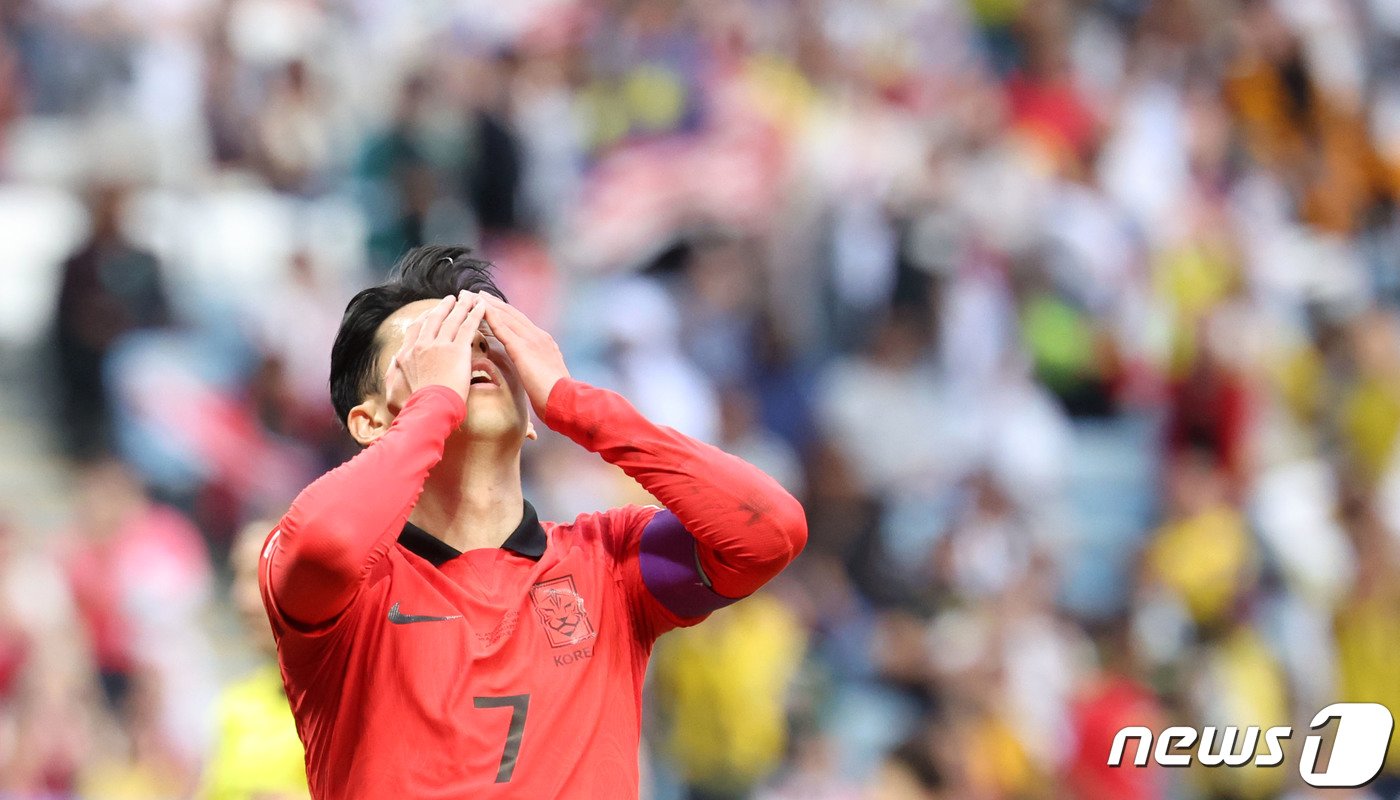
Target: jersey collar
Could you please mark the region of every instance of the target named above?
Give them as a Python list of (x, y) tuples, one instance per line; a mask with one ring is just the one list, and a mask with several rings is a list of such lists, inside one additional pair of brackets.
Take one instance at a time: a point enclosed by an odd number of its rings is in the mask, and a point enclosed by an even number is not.
[[(523, 517), (520, 523), (500, 546), (518, 555), (537, 561), (544, 555), (547, 542), (546, 534), (532, 505), (525, 500)], [(461, 555), (460, 551), (414, 524), (406, 522), (398, 541), (404, 548), (437, 566)]]

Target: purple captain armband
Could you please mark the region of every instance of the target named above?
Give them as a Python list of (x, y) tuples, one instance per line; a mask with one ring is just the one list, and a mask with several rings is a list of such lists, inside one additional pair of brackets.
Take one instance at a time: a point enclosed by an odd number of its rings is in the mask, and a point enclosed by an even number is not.
[(683, 618), (699, 617), (736, 602), (738, 598), (729, 598), (716, 593), (708, 586), (699, 566), (695, 548), (696, 542), (680, 521), (669, 511), (662, 509), (650, 520), (642, 532), (640, 542), (639, 565), (643, 581), (650, 594), (672, 613)]

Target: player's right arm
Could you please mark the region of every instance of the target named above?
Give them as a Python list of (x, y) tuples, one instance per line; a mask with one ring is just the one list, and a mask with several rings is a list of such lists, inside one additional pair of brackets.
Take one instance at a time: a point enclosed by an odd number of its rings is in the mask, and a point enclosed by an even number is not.
[(485, 309), (468, 294), (460, 298), (447, 298), (407, 327), (402, 347), (391, 363), (385, 390), (392, 409), (396, 396), (408, 396), (388, 430), (352, 459), (321, 477), (301, 492), (269, 538), (260, 575), (265, 583), (265, 601), (275, 607), (273, 616), (310, 629), (332, 622), (351, 602), (369, 568), (389, 551), (418, 499), (430, 470), (441, 460), (447, 438), (462, 423), (465, 413), (465, 395), (470, 382), (471, 343)]

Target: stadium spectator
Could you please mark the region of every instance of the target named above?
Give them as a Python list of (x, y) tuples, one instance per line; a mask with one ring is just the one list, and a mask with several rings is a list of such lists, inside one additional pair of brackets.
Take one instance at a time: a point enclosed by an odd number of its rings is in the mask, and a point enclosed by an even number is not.
[[(174, 760), (187, 773), (202, 749), (203, 705), (210, 698), (208, 640), (200, 621), (212, 592), (212, 569), (205, 544), (197, 529), (175, 509), (151, 502), (134, 474), (122, 463), (105, 459), (90, 466), (82, 475), (75, 528), (66, 545), (64, 560), (69, 585), (107, 705), (122, 726), (130, 749), (123, 755), (119, 746), (112, 753), (123, 771), (148, 757)], [(124, 761), (128, 754), (137, 762)]]
[(276, 522), (255, 520), (244, 527), (234, 542), (232, 555), (233, 583), (231, 590), (243, 631), (256, 657), (255, 666), (247, 675), (224, 688), (215, 707), (217, 730), (212, 758), (205, 768), (201, 796), (207, 800), (305, 800), (307, 796), (304, 754), (284, 692), (271, 632), (262, 604), (257, 581), (258, 560), (267, 533)]
[(57, 409), (62, 415), (67, 451), (78, 456), (100, 455), (112, 447), (110, 394), (104, 360), (122, 335), (134, 330), (165, 325), (172, 319), (169, 299), (156, 255), (131, 243), (122, 229), (129, 189), (118, 184), (98, 184), (90, 190), (90, 236), (64, 264), (55, 315), (57, 370), (62, 403)]
[[(0, 614), (0, 723), (9, 733), (0, 748), (0, 792), (21, 795), (71, 791), (84, 750), (82, 726), (85, 721), (83, 691), (85, 652), (78, 644), (74, 604), (60, 565), (51, 550), (26, 546), (25, 533), (7, 519), (0, 519), (0, 601), (5, 609)], [(66, 737), (58, 731), (68, 728)]]

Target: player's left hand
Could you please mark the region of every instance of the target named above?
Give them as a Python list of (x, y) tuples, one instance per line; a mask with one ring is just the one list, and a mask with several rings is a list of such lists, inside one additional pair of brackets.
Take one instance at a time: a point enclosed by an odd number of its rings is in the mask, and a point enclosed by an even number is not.
[(544, 420), (549, 393), (558, 381), (569, 376), (561, 351), (552, 336), (536, 325), (520, 311), (494, 295), (483, 292), (478, 296), (486, 302), (485, 319), (493, 334), (501, 343), (512, 362), (533, 408), (540, 419)]

